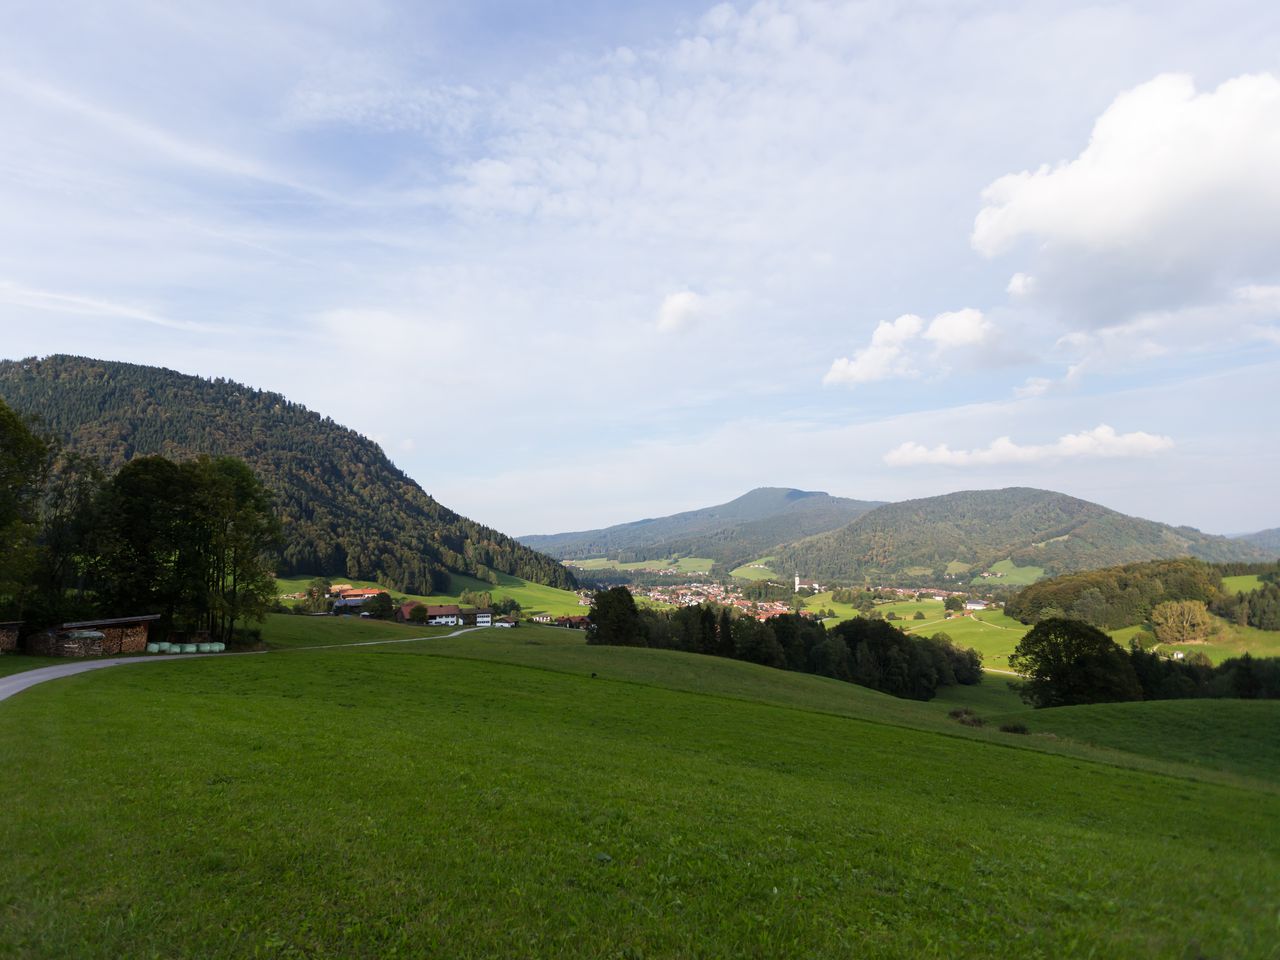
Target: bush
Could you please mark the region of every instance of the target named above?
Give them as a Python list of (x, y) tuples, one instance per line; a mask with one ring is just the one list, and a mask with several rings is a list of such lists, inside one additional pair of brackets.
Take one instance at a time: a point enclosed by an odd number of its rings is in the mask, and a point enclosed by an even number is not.
[(981, 727), (985, 725), (985, 720), (979, 716), (971, 709), (967, 708), (956, 708), (949, 712), (949, 716), (963, 725), (974, 727)]
[(1029, 730), (1025, 724), (1020, 722), (1009, 722), (1000, 725), (999, 730), (1002, 732), (1023, 735), (1029, 734)]
[(914, 620), (925, 620), (925, 615), (923, 611), (917, 610), (914, 614), (912, 618)]

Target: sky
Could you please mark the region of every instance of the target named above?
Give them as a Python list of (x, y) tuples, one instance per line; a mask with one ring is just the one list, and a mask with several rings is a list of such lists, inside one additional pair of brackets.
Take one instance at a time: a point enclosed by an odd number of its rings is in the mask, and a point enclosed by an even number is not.
[(1014, 484), (1058, 490), (1142, 517), (1229, 534), (1280, 526), (1280, 4), (1271, 2), (991, 3), (974, 0), (725, 3), (320, 2), (0, 2), (0, 331), (6, 358), (66, 353), (155, 365), (277, 391), (377, 440), (399, 466), (448, 507), (516, 535), (589, 528), (723, 502), (758, 486), (789, 486), (890, 501)]

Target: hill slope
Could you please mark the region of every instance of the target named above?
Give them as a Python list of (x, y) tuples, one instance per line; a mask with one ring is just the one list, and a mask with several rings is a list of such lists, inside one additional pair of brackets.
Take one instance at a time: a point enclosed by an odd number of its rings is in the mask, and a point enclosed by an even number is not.
[(1274, 528), (1240, 536), (1234, 539), (1254, 546), (1267, 553), (1272, 557), (1280, 558), (1280, 528)]
[(500, 533), (457, 514), (438, 503), (392, 463), (374, 442), (277, 394), (253, 389), (223, 379), (209, 380), (160, 368), (59, 355), (40, 360), (0, 361), (0, 396), (18, 411), (32, 415), (71, 448), (114, 470), (133, 457), (154, 454), (180, 459), (201, 455), (234, 455), (248, 462), (272, 491), (286, 532), (280, 573), (311, 573), (379, 580), (400, 590), (428, 594), (447, 588), (450, 572), (491, 580), (498, 571), (558, 587), (574, 587), (573, 577), (562, 565)]
[(674, 555), (710, 557), (733, 565), (761, 556), (775, 545), (840, 527), (879, 505), (874, 502), (835, 497), (825, 493), (783, 488), (758, 488), (729, 502), (715, 506), (588, 531), (519, 537), (522, 543), (562, 559), (582, 559), (601, 556), (631, 560), (653, 559)]
[(775, 552), (784, 568), (825, 579), (856, 579), (869, 575), (901, 573), (912, 568), (941, 571), (955, 561), (980, 570), (1008, 557), (1019, 566), (1042, 566), (1048, 575), (1138, 561), (1191, 555), (1212, 561), (1265, 560), (1266, 552), (1248, 543), (1131, 517), (1090, 502), (1053, 492), (1028, 488), (1011, 489), (971, 491), (884, 505), (862, 516), (840, 530), (802, 540)]

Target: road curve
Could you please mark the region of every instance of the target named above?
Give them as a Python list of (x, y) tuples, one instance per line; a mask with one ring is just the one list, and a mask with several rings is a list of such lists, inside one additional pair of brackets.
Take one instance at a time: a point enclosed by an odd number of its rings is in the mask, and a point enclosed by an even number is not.
[(293, 653), (342, 647), (358, 647), (404, 643), (430, 639), (445, 639), (461, 635), (481, 628), (472, 627), (457, 630), (449, 634), (432, 637), (415, 637), (344, 643), (229, 654), (163, 654), (144, 656), (116, 657), (93, 660), (77, 661), (30, 670), (0, 678), (0, 702), (24, 690), (41, 683), (94, 670), (117, 666), (212, 657), (249, 656), (265, 653)]

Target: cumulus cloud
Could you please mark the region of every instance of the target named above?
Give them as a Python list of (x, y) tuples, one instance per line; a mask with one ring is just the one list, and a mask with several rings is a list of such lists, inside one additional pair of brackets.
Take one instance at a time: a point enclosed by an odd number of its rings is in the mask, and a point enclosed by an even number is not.
[(1021, 238), (1098, 250), (1146, 249), (1150, 253), (1253, 258), (1257, 239), (1280, 239), (1280, 140), (1280, 78), (1260, 73), (1226, 81), (1213, 92), (1197, 94), (1191, 76), (1165, 74), (1120, 95), (1096, 121), (1088, 147), (1073, 161), (1000, 177), (982, 193), (986, 204), (974, 221), (973, 246), (988, 257), (1006, 251)]
[(952, 450), (946, 443), (930, 448), (916, 442), (904, 442), (884, 455), (883, 461), (890, 466), (936, 465), (963, 466), (1028, 463), (1051, 460), (1083, 458), (1116, 458), (1151, 455), (1172, 448), (1173, 440), (1169, 437), (1138, 431), (1119, 435), (1111, 426), (1103, 424), (1090, 430), (1062, 436), (1055, 443), (1040, 445), (1019, 445), (1006, 436), (998, 438), (985, 448), (966, 450)]
[(856, 352), (852, 358), (839, 358), (834, 361), (824, 378), (824, 383), (843, 383), (854, 384), (876, 381), (896, 377), (907, 377), (917, 374), (906, 351), (907, 344), (920, 334), (924, 327), (924, 319), (912, 314), (905, 314), (892, 321), (881, 321), (873, 332), (869, 346)]
[(658, 311), (656, 322), (658, 330), (665, 333), (675, 332), (686, 328), (700, 315), (706, 311), (706, 298), (692, 291), (686, 290), (670, 294), (664, 298)]
[(839, 358), (834, 361), (824, 378), (824, 384), (841, 383), (854, 384), (897, 378), (917, 376), (919, 371), (915, 365), (917, 358), (912, 351), (913, 341), (924, 340), (934, 345), (933, 354), (924, 358), (937, 365), (945, 351), (980, 345), (990, 337), (995, 327), (980, 311), (971, 307), (956, 311), (940, 313), (926, 327), (924, 319), (914, 314), (905, 314), (892, 321), (882, 321), (873, 332), (869, 346), (859, 350), (850, 358)]

